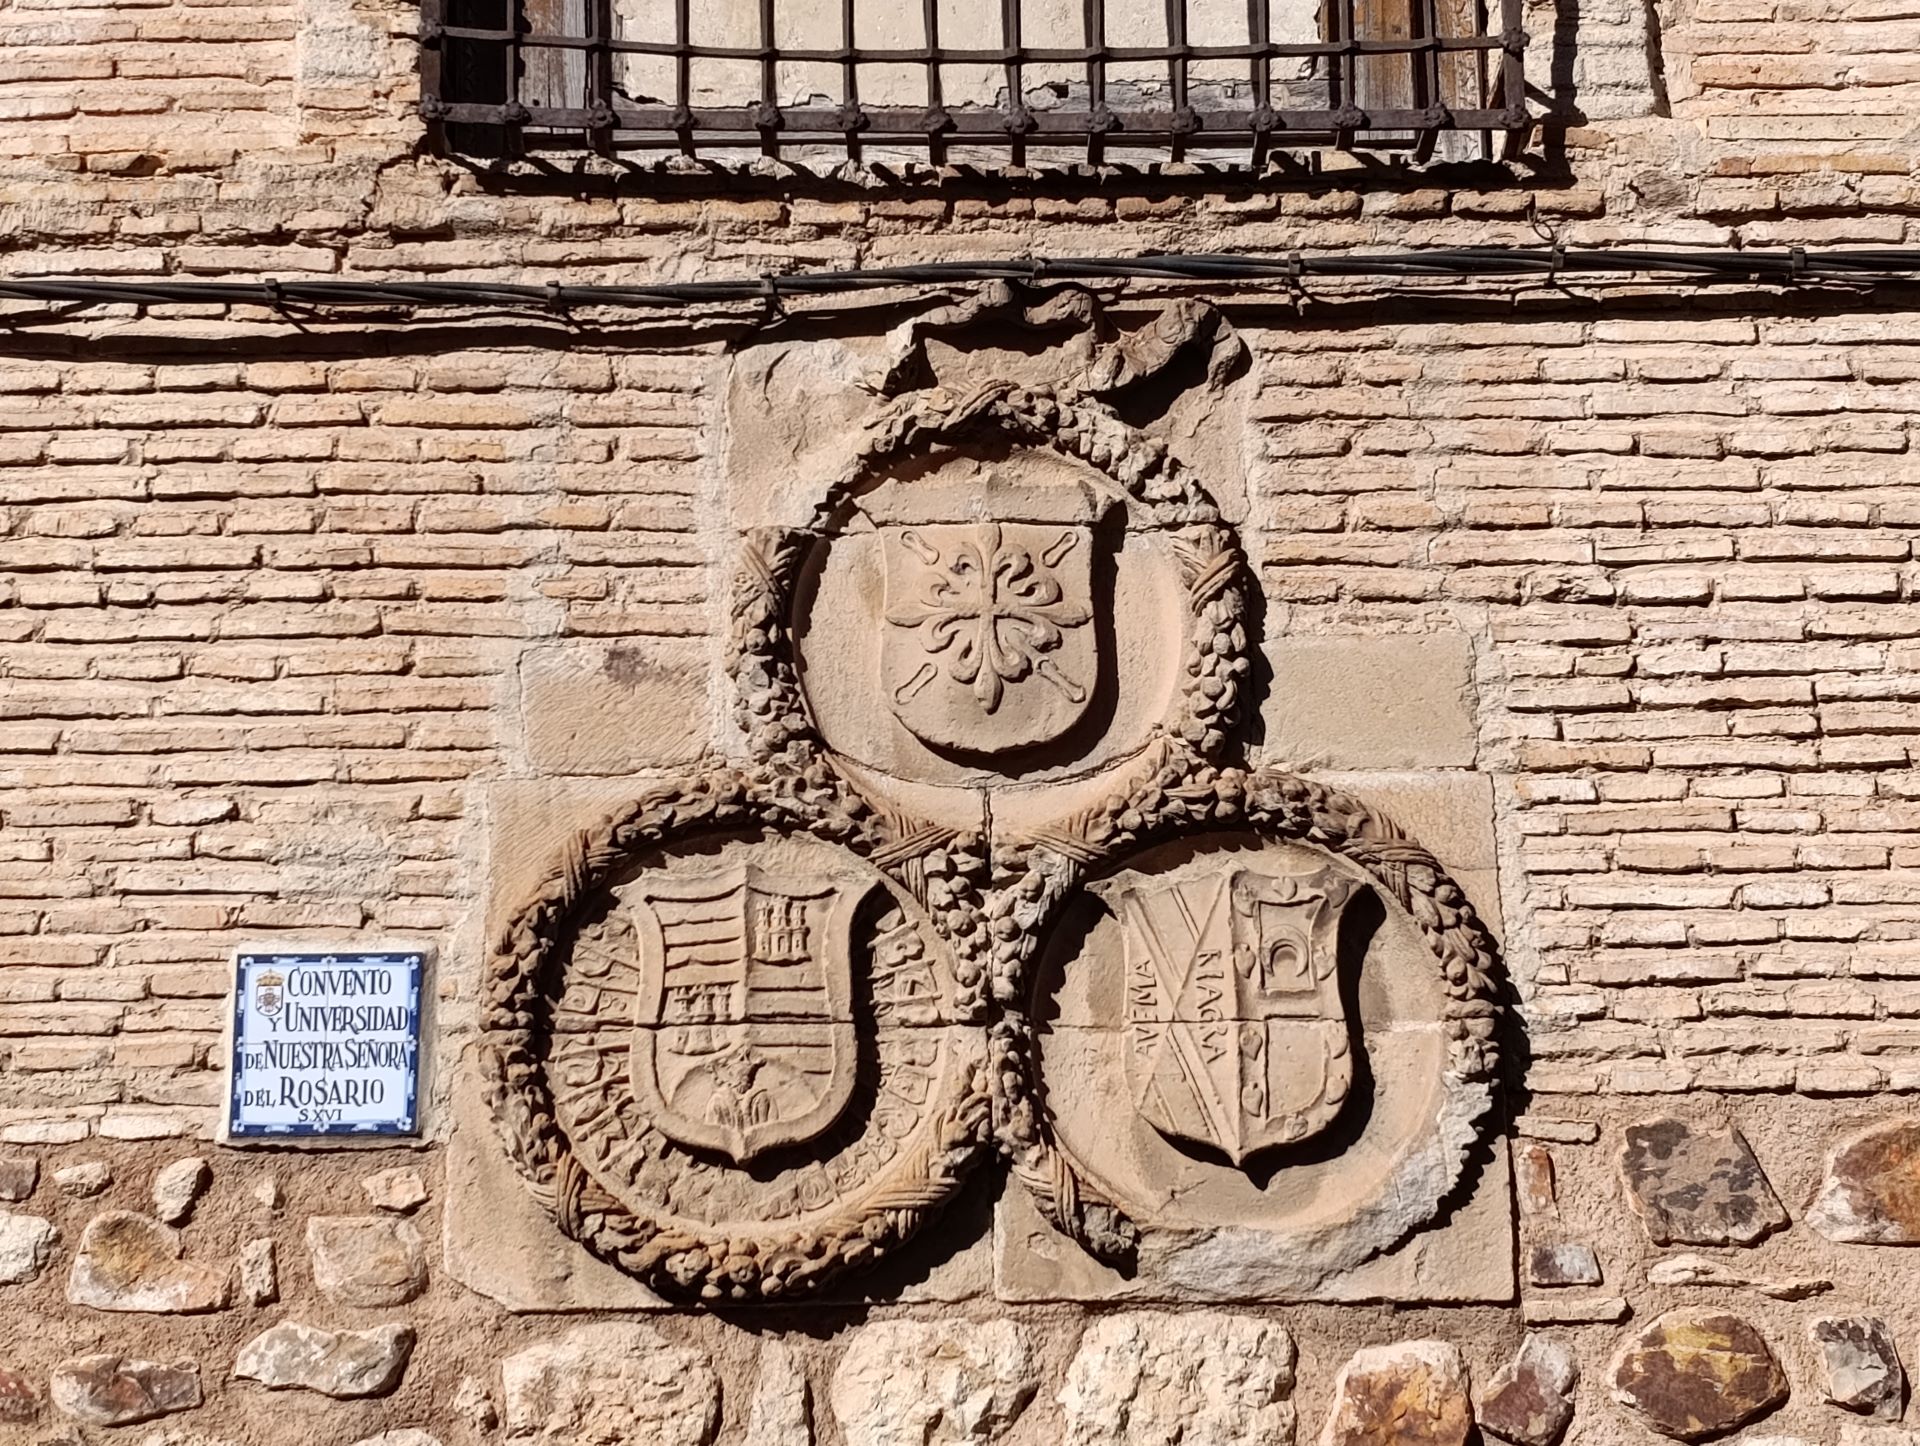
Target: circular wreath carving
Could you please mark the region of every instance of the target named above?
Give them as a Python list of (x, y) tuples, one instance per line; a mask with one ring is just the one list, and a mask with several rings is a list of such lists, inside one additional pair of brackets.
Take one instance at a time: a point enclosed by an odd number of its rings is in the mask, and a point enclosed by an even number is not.
[[(720, 1301), (781, 1299), (806, 1294), (841, 1272), (870, 1265), (898, 1249), (955, 1191), (990, 1143), (990, 1098), (985, 1063), (979, 1055), (951, 1060), (944, 1091), (927, 1106), (884, 1167), (821, 1209), (806, 1212), (801, 1227), (706, 1226), (639, 1206), (586, 1164), (566, 1132), (548, 1068), (554, 1017), (583, 914), (590, 901), (648, 860), (722, 836), (750, 835), (816, 841), (847, 850), (923, 911), (924, 932), (951, 955), (955, 1018), (967, 1018), (966, 998), (979, 994), (977, 949), (957, 946), (942, 921), (979, 922), (975, 876), (983, 864), (977, 840), (951, 835), (906, 835), (832, 785), (831, 776), (797, 758), (795, 769), (773, 773), (714, 767), (684, 787), (655, 789), (576, 837), (551, 875), (512, 915), (488, 962), (483, 1013), (483, 1070), (492, 1114), (515, 1167), (567, 1236), (663, 1293)], [(672, 1142), (648, 1137), (640, 1147), (671, 1152)], [(953, 1040), (976, 1038), (971, 1031), (948, 1028)]]
[(961, 400), (939, 391), (908, 398), (870, 426), (861, 444), (831, 479), (809, 522), (803, 527), (760, 529), (746, 536), (732, 592), (731, 642), (738, 722), (756, 761), (774, 760), (796, 742), (824, 748), (810, 717), (797, 676), (789, 624), (800, 566), (812, 544), (832, 534), (856, 496), (902, 461), (944, 445), (987, 437), (1050, 449), (1092, 467), (1138, 508), (1152, 526), (1172, 532), (1187, 603), (1182, 685), (1160, 732), (1206, 754), (1223, 747), (1238, 723), (1250, 666), (1247, 654), (1247, 574), (1234, 533), (1206, 491), (1159, 439), (1130, 426), (1097, 401), (993, 380)]
[[(1368, 803), (1327, 785), (1277, 768), (1249, 770), (1216, 765), (1183, 748), (1167, 747), (1103, 803), (1044, 837), (996, 850), (996, 888), (989, 903), (993, 992), (1002, 1009), (991, 1030), (997, 1136), (1016, 1173), (1050, 1223), (1103, 1261), (1128, 1261), (1140, 1241), (1139, 1229), (1092, 1163), (1074, 1158), (1057, 1138), (1041, 1089), (1039, 1043), (1030, 1007), (1033, 956), (1081, 885), (1153, 846), (1202, 831), (1244, 830), (1267, 840), (1306, 844), (1355, 864), (1417, 927), (1444, 987), (1447, 1054), (1438, 1127), (1453, 1150), (1451, 1189), (1467, 1169), (1467, 1149), (1494, 1109), (1501, 1011), (1498, 949), (1458, 885), (1428, 852)], [(1395, 1243), (1389, 1238), (1376, 1241), (1368, 1254)]]

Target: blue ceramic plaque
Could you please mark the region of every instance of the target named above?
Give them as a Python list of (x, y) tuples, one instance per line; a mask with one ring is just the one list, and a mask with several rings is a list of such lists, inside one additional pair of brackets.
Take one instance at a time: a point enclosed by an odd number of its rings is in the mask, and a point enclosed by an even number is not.
[(423, 955), (418, 952), (279, 953), (260, 951), (237, 955), (228, 1133), (235, 1138), (347, 1135), (402, 1136), (418, 1133), (418, 1093)]

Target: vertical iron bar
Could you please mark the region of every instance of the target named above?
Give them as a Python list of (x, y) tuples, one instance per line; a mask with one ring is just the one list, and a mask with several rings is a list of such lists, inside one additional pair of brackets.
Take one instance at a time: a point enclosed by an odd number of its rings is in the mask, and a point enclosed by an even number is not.
[(1105, 130), (1103, 124), (1107, 112), (1106, 99), (1106, 48), (1104, 0), (1083, 0), (1084, 33), (1088, 55), (1086, 66), (1087, 73), (1089, 129), (1088, 142), (1088, 164), (1099, 165), (1104, 160), (1105, 144)]
[(947, 157), (943, 131), (938, 122), (945, 114), (944, 91), (940, 60), (939, 0), (923, 0), (922, 8), (926, 47), (926, 77), (928, 148), (929, 163), (942, 165)]
[(691, 116), (691, 45), (690, 0), (675, 0), (675, 36), (674, 49), (675, 71), (675, 111), (682, 133), (682, 151), (692, 156), (697, 150)]
[(610, 157), (613, 153), (614, 56), (611, 46), (614, 28), (612, 0), (586, 0), (587, 32), (591, 45), (586, 59), (585, 102), (590, 116), (604, 116), (604, 125), (590, 128), (589, 138), (594, 150)]
[[(1022, 79), (1023, 69), (1019, 56), (1022, 43), (1022, 23), (1021, 0), (1002, 0), (1001, 24), (1004, 49), (1011, 53), (1005, 63), (1005, 76), (1008, 93), (1006, 112), (1011, 130), (1025, 117), (1024, 88)], [(1010, 164), (1016, 166), (1024, 165), (1026, 160), (1025, 133), (1015, 130), (1010, 148)]]
[(421, 32), (423, 41), (420, 78), (426, 141), (431, 153), (444, 154), (447, 148), (446, 128), (437, 111), (447, 101), (445, 55), (448, 42), (442, 33), (447, 22), (446, 0), (421, 0)]
[[(764, 121), (776, 115), (778, 110), (778, 80), (776, 50), (776, 0), (759, 0), (761, 62), (761, 116)], [(761, 133), (763, 155), (778, 156), (778, 132), (770, 125), (763, 125)]]
[[(1515, 49), (1503, 49), (1501, 71), (1503, 105), (1518, 113), (1524, 110), (1525, 98), (1522, 55)], [(1522, 0), (1501, 0), (1502, 41), (1516, 40), (1523, 32)], [(1506, 150), (1510, 156), (1518, 153), (1525, 144), (1527, 126), (1507, 128)]]
[[(1331, 108), (1338, 110), (1358, 107), (1357, 78), (1358, 68), (1353, 46), (1355, 35), (1355, 0), (1330, 0), (1334, 18), (1335, 42), (1341, 47), (1333, 58), (1333, 66), (1329, 77)], [(1348, 150), (1352, 149), (1352, 131), (1336, 131), (1335, 144), (1337, 149)]]
[[(1250, 43), (1262, 49), (1251, 60), (1252, 109), (1257, 114), (1265, 115), (1271, 113), (1271, 58), (1264, 48), (1271, 44), (1271, 25), (1270, 0), (1248, 0), (1248, 26)], [(1270, 141), (1270, 132), (1255, 126), (1249, 165), (1257, 169), (1264, 164)]]
[(1165, 0), (1169, 57), (1169, 74), (1173, 117), (1170, 123), (1170, 159), (1177, 162), (1184, 159), (1185, 139), (1180, 129), (1180, 119), (1188, 110), (1187, 92), (1188, 74), (1186, 10), (1186, 0)]
[[(1489, 54), (1484, 50), (1475, 50), (1469, 54), (1472, 65), (1472, 101), (1474, 108), (1485, 109), (1490, 106)], [(1474, 34), (1483, 36), (1487, 34), (1490, 16), (1486, 0), (1473, 0)], [(1482, 129), (1479, 133), (1480, 158), (1484, 160), (1491, 160), (1494, 154), (1491, 130)]]
[[(1410, 57), (1415, 63), (1414, 105), (1432, 110), (1446, 105), (1442, 81), (1442, 57), (1436, 43), (1441, 33), (1440, 0), (1415, 0), (1415, 36), (1428, 40), (1429, 45), (1423, 57)], [(1422, 163), (1432, 156), (1437, 140), (1437, 126), (1423, 124), (1416, 133), (1414, 159)]]
[[(523, 107), (520, 80), (523, 70), (521, 59), (521, 37), (528, 25), (524, 0), (507, 0), (505, 8), (510, 38), (502, 48), (504, 94), (510, 117)], [(503, 130), (508, 153), (518, 156), (525, 154), (525, 133), (522, 125), (510, 120)]]
[(842, 63), (842, 108), (849, 121), (846, 137), (846, 146), (850, 160), (860, 160), (862, 155), (859, 133), (850, 120), (860, 114), (858, 67), (852, 53), (855, 49), (857, 31), (856, 0), (842, 0), (842, 44), (847, 53)]

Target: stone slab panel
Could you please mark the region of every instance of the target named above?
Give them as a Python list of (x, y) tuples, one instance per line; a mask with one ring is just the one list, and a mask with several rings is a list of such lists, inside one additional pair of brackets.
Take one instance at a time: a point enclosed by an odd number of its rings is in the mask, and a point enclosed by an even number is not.
[(1379, 636), (1278, 637), (1268, 640), (1264, 651), (1271, 674), (1262, 711), (1265, 760), (1295, 769), (1472, 768), (1477, 754), (1471, 642), (1463, 632)]
[(615, 775), (680, 764), (696, 758), (709, 747), (713, 715), (706, 662), (700, 647), (642, 638), (607, 645), (569, 644), (529, 649), (520, 663), (520, 689), (528, 760), (535, 770), (556, 774)]
[[(1500, 1141), (1467, 1200), (1437, 1225), (1357, 1267), (1328, 1276), (1305, 1289), (1258, 1286), (1257, 1256), (1263, 1244), (1257, 1231), (1214, 1232), (1197, 1237), (1197, 1249), (1220, 1251), (1222, 1236), (1230, 1234), (1238, 1271), (1209, 1288), (1206, 1271), (1182, 1270), (1178, 1284), (1142, 1270), (1130, 1276), (1100, 1263), (1041, 1217), (1026, 1190), (1012, 1184), (1002, 1193), (995, 1216), (996, 1295), (1008, 1302), (1063, 1301), (1250, 1303), (1263, 1300), (1297, 1302), (1511, 1302), (1516, 1294), (1510, 1164), (1505, 1143)], [(1273, 1237), (1275, 1277), (1284, 1277), (1293, 1267), (1284, 1243)], [(1176, 1261), (1179, 1252), (1162, 1247), (1152, 1253)]]
[[(474, 1066), (465, 1060), (457, 1071), (451, 1112), (453, 1130), (447, 1146), (443, 1253), (446, 1272), (470, 1289), (518, 1313), (617, 1310), (667, 1311), (685, 1307), (656, 1293), (563, 1235), (549, 1214), (533, 1198), (500, 1145)], [(870, 1274), (857, 1275), (826, 1292), (824, 1299), (849, 1302), (869, 1298), (951, 1302), (989, 1295), (992, 1289), (991, 1206), (981, 1179), (944, 1208), (940, 1220), (898, 1256)]]

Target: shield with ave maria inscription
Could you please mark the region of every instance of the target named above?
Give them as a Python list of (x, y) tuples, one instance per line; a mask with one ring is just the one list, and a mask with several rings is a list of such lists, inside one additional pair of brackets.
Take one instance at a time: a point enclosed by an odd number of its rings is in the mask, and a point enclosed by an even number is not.
[(856, 1040), (851, 1008), (853, 923), (865, 886), (827, 878), (787, 876), (747, 864), (702, 877), (653, 880), (636, 889), (640, 978), (631, 1074), (634, 1094), (659, 1130), (680, 1144), (715, 1151), (741, 1164), (770, 1149), (802, 1143), (830, 1128), (851, 1099), (856, 1077)]
[(1165, 883), (1138, 882), (1107, 894), (1122, 926), (1125, 954), (1126, 1073), (1137, 1110), (1163, 1135), (1217, 1149), (1239, 1166), (1262, 1149), (1306, 1139), (1330, 1124), (1349, 1095), (1353, 1067), (1348, 1024), (1336, 977), (1341, 912), (1359, 885), (1331, 869), (1275, 875), (1242, 868)]

